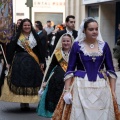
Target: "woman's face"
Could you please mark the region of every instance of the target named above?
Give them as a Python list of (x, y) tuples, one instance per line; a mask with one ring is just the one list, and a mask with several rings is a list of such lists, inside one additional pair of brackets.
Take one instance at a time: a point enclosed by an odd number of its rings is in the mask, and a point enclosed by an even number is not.
[(23, 23), (23, 32), (28, 33), (32, 32), (31, 31), (31, 26), (30, 22), (27, 21)]
[(21, 22), (19, 19), (17, 22), (17, 27), (19, 27)]
[(96, 22), (92, 22), (90, 23), (89, 23), (86, 29), (85, 31), (84, 29), (84, 31), (86, 35), (86, 39), (90, 40), (93, 39), (91, 40), (95, 39), (95, 41), (98, 35), (98, 24)]
[(72, 41), (70, 37), (68, 36), (63, 36), (62, 41), (62, 46), (63, 50), (69, 50), (70, 49), (72, 45)]

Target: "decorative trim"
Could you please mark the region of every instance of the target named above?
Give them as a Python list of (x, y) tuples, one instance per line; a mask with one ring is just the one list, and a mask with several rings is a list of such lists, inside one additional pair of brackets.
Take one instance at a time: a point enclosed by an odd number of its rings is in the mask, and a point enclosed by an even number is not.
[(11, 83), (11, 78), (12, 68), (11, 68), (8, 75), (7, 79), (7, 83), (11, 92), (15, 93), (13, 94), (22, 95), (38, 95), (38, 92), (40, 88), (40, 86), (38, 87), (20, 87), (16, 86)]
[(65, 81), (70, 78), (74, 76), (73, 72), (72, 74), (71, 72), (70, 74), (66, 75), (64, 79), (64, 81)]

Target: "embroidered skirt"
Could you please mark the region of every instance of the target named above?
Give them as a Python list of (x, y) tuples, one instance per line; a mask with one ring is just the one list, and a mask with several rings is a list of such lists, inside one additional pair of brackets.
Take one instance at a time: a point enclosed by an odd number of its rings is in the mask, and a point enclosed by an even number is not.
[(38, 103), (39, 99), (38, 95), (31, 95), (33, 96), (27, 95), (17, 95), (10, 91), (8, 84), (7, 85), (7, 80), (5, 79), (4, 81), (4, 85), (2, 86), (2, 90), (0, 99), (1, 101), (12, 102), (27, 103)]
[(114, 110), (112, 97), (109, 85), (104, 79), (101, 79), (98, 77), (96, 82), (92, 82), (88, 81), (87, 77), (84, 79), (77, 77), (76, 76), (73, 90), (73, 100), (71, 113), (70, 118), (70, 120), (103, 120), (115, 120), (115, 115)]
[(5, 79), (4, 84), (2, 87), (2, 90), (0, 100), (12, 102), (30, 103), (33, 103), (38, 102), (38, 91), (40, 88), (43, 76), (43, 74), (40, 68), (40, 67), (36, 61), (26, 52), (25, 52), (16, 53), (16, 54), (14, 58), (13, 63), (8, 75), (7, 79)]

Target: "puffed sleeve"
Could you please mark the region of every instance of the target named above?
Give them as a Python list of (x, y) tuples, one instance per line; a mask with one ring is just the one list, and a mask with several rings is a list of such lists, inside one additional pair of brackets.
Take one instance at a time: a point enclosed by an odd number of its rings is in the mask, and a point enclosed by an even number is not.
[(117, 78), (117, 76), (114, 69), (113, 64), (111, 52), (109, 47), (107, 43), (105, 43), (105, 64), (106, 70), (108, 74), (108, 76), (110, 76), (114, 78)]
[(78, 46), (78, 42), (74, 42), (74, 43), (71, 50), (69, 57), (68, 67), (64, 77), (64, 81), (65, 80), (73, 76), (74, 76), (74, 71), (76, 66), (77, 52)]
[(38, 36), (37, 37), (36, 41), (37, 39), (37, 51), (38, 49), (37, 53), (38, 52), (37, 56), (39, 59), (40, 63), (45, 63), (45, 51), (44, 47), (41, 42)]
[(6, 56), (8, 63), (8, 64), (12, 64), (13, 58), (16, 50), (17, 44), (17, 40), (15, 35), (10, 42), (10, 43), (7, 44), (6, 49)]

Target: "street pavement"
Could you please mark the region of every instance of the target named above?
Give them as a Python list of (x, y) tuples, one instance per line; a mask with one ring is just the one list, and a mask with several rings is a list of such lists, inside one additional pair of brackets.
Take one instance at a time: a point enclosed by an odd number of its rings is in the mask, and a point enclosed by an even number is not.
[(0, 101), (0, 120), (51, 120), (48, 118), (44, 118), (37, 115), (36, 110), (37, 104), (30, 104), (30, 111), (27, 112), (23, 111), (20, 110), (20, 104), (19, 103), (15, 103), (5, 102)]
[[(30, 104), (30, 111), (27, 112), (23, 111), (20, 110), (20, 103), (13, 103), (0, 101), (0, 120), (50, 120), (50, 118), (44, 118), (37, 115), (36, 110), (38, 104)], [(49, 62), (50, 56), (49, 59), (46, 61), (48, 65)]]

